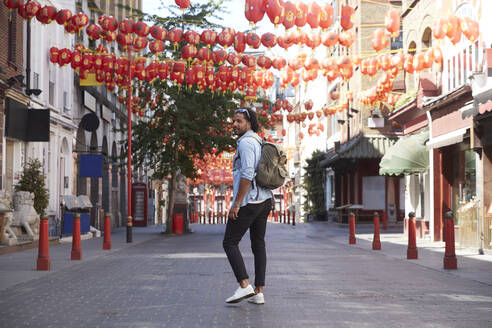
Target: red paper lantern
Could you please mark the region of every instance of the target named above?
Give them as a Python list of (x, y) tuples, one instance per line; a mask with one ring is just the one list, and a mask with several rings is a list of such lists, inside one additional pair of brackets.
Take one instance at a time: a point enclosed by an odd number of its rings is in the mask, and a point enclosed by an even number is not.
[(454, 15), (450, 15), (448, 18), (449, 24), (448, 31), (446, 35), (450, 40), (453, 44), (458, 44), (456, 43), (460, 42), (462, 33), (460, 19)]
[(319, 25), (323, 30), (327, 29), (332, 25), (334, 17), (334, 11), (333, 7), (329, 4), (323, 4), (321, 8), (319, 21)]
[(67, 9), (63, 9), (58, 11), (56, 17), (55, 16), (56, 22), (60, 25), (65, 25), (65, 27), (70, 20), (72, 16), (72, 14), (71, 10)]
[(133, 38), (131, 34), (126, 34), (121, 32), (117, 34), (116, 39), (117, 43), (122, 46), (127, 46), (133, 44)]
[(258, 49), (262, 42), (262, 41), (259, 36), (255, 33), (253, 32), (249, 32), (246, 36), (246, 42), (248, 45), (250, 47), (254, 49)]
[(440, 17), (434, 24), (432, 28), (434, 38), (439, 39), (443, 39), (446, 35), (448, 31), (450, 28), (449, 24), (448, 19), (444, 17)]
[(235, 53), (229, 53), (227, 56), (227, 61), (230, 65), (235, 66), (239, 65), (239, 64), (241, 61), (241, 56), (240, 56)]
[(277, 57), (273, 59), (272, 64), (272, 65), (275, 69), (280, 70), (286, 66), (287, 62), (285, 58), (281, 57)]
[(108, 31), (115, 32), (118, 28), (119, 24), (118, 20), (114, 17), (112, 16), (101, 16), (103, 17), (100, 23), (100, 24), (103, 29), (103, 30)]
[(235, 34), (234, 30), (233, 30), (229, 28), (225, 28), (219, 33), (218, 38), (218, 42), (222, 47), (226, 48), (231, 46), (234, 42), (234, 34)]
[(49, 51), (49, 56), (50, 62), (55, 64), (58, 63), (59, 49), (56, 47), (51, 47)]
[(337, 44), (338, 42), (338, 34), (332, 31), (332, 32), (323, 33), (321, 38), (323, 45), (325, 45), (327, 47), (331, 47)]
[(246, 0), (245, 5), (245, 16), (248, 21), (252, 24), (255, 24), (263, 19), (265, 12), (264, 8), (263, 7), (263, 1), (265, 0)]
[(160, 80), (164, 80), (167, 79), (168, 74), (169, 70), (169, 67), (167, 62), (160, 62), (158, 65), (157, 72), (158, 70), (158, 75)]
[(443, 57), (441, 49), (439, 47), (435, 47), (431, 50), (433, 50), (433, 54), (434, 62), (440, 65), (442, 65), (443, 61)]
[(330, 98), (333, 100), (337, 100), (339, 97), (339, 92), (335, 90), (336, 91), (332, 91), (330, 94)]
[(480, 33), (479, 28), (479, 23), (476, 21), (468, 17), (465, 17), (461, 19), (461, 28), (464, 35), (472, 42), (474, 42), (478, 38)]
[(133, 45), (136, 50), (139, 51), (143, 49), (147, 46), (148, 41), (146, 37), (138, 36), (134, 38), (134, 40)]
[(414, 61), (414, 57), (411, 55), (407, 55), (405, 59), (404, 66), (404, 70), (406, 73), (413, 74), (414, 72), (414, 67), (413, 63)]
[(18, 0), (3, 0), (4, 4), (8, 9), (9, 7), (9, 11), (11, 11), (20, 7), (21, 5), (22, 7), (22, 1)]
[(400, 32), (400, 16), (399, 12), (394, 9), (390, 9), (386, 12), (385, 19), (385, 27), (388, 32), (392, 38), (395, 38), (399, 36)]
[(96, 24), (89, 24), (86, 29), (86, 32), (91, 40), (97, 40), (100, 38), (100, 34), (102, 31), (101, 27), (100, 27)]
[(41, 9), (41, 5), (38, 2), (34, 1), (29, 1), (26, 3), (18, 7), (18, 14), (23, 18), (29, 20), (36, 16), (37, 12)]
[(70, 63), (71, 61), (71, 52), (69, 49), (65, 48), (64, 48), (60, 50), (59, 51), (58, 60), (58, 64), (63, 67), (65, 65)]
[(245, 66), (250, 67), (255, 67), (256, 65), (256, 58), (253, 56), (247, 55), (243, 55), (242, 58), (242, 62)]
[(258, 58), (257, 62), (258, 66), (259, 66), (265, 69), (269, 69), (272, 65), (272, 62), (270, 58), (266, 56), (263, 55), (259, 57)]
[(176, 5), (177, 5), (183, 10), (187, 9), (190, 5), (190, 0), (175, 0)]
[(189, 61), (191, 61), (196, 56), (198, 51), (196, 47), (192, 44), (188, 44), (181, 48), (181, 57), (186, 60)]
[(48, 24), (52, 22), (56, 17), (57, 13), (57, 9), (53, 6), (46, 5), (39, 10), (36, 15), (37, 20), (41, 22), (43, 24)]
[(159, 53), (163, 51), (164, 49), (164, 42), (160, 40), (152, 40), (149, 44), (149, 50), (153, 53)]
[(314, 50), (316, 48), (321, 44), (321, 36), (317, 33), (312, 33), (311, 35), (307, 35), (307, 38), (305, 43), (306, 45), (307, 46)]
[(267, 2), (265, 2), (265, 10), (271, 22), (276, 26), (279, 24), (283, 23), (284, 11), (284, 7), (280, 5), (280, 4), (279, 0), (263, 0)]
[(196, 58), (197, 57), (200, 61), (204, 61), (208, 62), (212, 60), (212, 52), (209, 48), (205, 47), (203, 47), (198, 50)]
[(343, 29), (344, 30), (348, 30), (352, 28), (354, 24), (353, 23), (353, 17), (355, 13), (355, 11), (352, 7), (348, 6), (342, 5), (341, 14), (341, 19), (340, 24)]
[(140, 22), (136, 22), (133, 27), (133, 32), (139, 36), (141, 37), (145, 37), (149, 34), (150, 30), (150, 29), (146, 23), (139, 21)]
[(121, 21), (119, 25), (119, 31), (123, 33), (128, 34), (133, 33), (134, 29), (135, 22), (131, 19), (125, 19)]
[(292, 2), (288, 1), (287, 1), (283, 3), (284, 13), (284, 18), (282, 23), (287, 31), (289, 29), (292, 28), (295, 24), (295, 20), (297, 12), (297, 8), (296, 7)]
[(303, 2), (298, 0), (296, 3), (296, 7), (297, 11), (296, 14), (295, 23), (298, 28), (301, 28), (306, 25), (307, 21), (308, 6), (304, 3)]
[(227, 54), (224, 50), (220, 49), (215, 51), (212, 53), (212, 59), (215, 64), (219, 64), (223, 63), (226, 59), (227, 58)]
[(97, 70), (101, 70), (103, 65), (103, 56), (99, 54), (94, 55), (93, 53), (93, 67)]
[(246, 44), (246, 38), (244, 33), (242, 32), (238, 32), (235, 34), (234, 41), (234, 48), (237, 53), (241, 53), (244, 52)]
[(349, 31), (345, 31), (341, 32), (338, 38), (340, 39), (338, 40), (340, 44), (341, 45), (348, 48), (353, 44), (355, 40), (355, 36), (353, 31), (351, 30), (347, 30)]
[(311, 28), (315, 29), (319, 27), (319, 22), (321, 13), (321, 9), (319, 5), (314, 1), (309, 4), (307, 17), (307, 21)]
[(389, 46), (390, 41), (386, 35), (384, 30), (380, 28), (377, 28), (373, 33), (371, 43), (373, 48), (378, 52), (383, 49)]
[(182, 41), (183, 39), (183, 33), (181, 29), (179, 29), (175, 28), (168, 32), (166, 37), (169, 42), (174, 43), (174, 46), (177, 47), (178, 43)]
[[(75, 70), (76, 69), (78, 69), (81, 65), (82, 59), (82, 55), (80, 51), (76, 50), (72, 52), (71, 59), (71, 68)], [(50, 62), (51, 60), (51, 55), (50, 57)]]
[(86, 53), (82, 55), (82, 57), (81, 68), (84, 70), (88, 70), (92, 68), (93, 64), (93, 55), (89, 53)]
[(201, 41), (207, 45), (207, 47), (210, 47), (216, 44), (217, 38), (217, 34), (215, 31), (211, 30), (206, 30), (201, 33)]
[(276, 37), (273, 33), (268, 32), (264, 34), (263, 34), (261, 38), (261, 41), (264, 46), (268, 48), (271, 48), (275, 46), (277, 42), (277, 38)]
[(157, 25), (155, 25), (150, 28), (150, 33), (153, 38), (157, 40), (165, 41), (166, 40), (167, 30)]

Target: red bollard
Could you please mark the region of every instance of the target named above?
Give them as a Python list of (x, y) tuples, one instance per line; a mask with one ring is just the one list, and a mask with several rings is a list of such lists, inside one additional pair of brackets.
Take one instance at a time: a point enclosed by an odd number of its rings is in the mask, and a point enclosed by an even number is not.
[(104, 226), (104, 233), (103, 250), (111, 250), (111, 218), (110, 220), (111, 215), (110, 213), (106, 213), (105, 217)]
[(380, 233), (380, 220), (379, 215), (376, 211), (374, 214), (374, 235), (373, 239), (372, 248), (374, 250), (381, 250)]
[(349, 244), (356, 244), (355, 229), (355, 217), (354, 213), (350, 213), (349, 220)]
[(455, 253), (454, 229), (454, 220), (452, 211), (448, 211), (445, 215), (445, 232), (446, 236), (445, 245), (445, 254), (443, 262), (444, 262), (444, 269), (457, 269), (457, 259)]
[(415, 214), (416, 213), (413, 212), (409, 213), (408, 226), (408, 242), (407, 255), (407, 259), (418, 259), (418, 252), (416, 244), (416, 229)]
[(80, 218), (80, 214), (76, 213), (74, 216), (73, 226), (72, 243), (71, 260), (81, 260), (82, 258), (81, 245)]
[[(279, 215), (277, 214), (279, 214), (276, 210), (274, 213), (274, 218), (275, 222), (279, 222)], [(281, 219), (280, 217), (280, 222), (282, 222)]]
[(287, 217), (288, 223), (290, 226), (291, 218), (290, 211), (287, 210)]
[(48, 217), (46, 216), (42, 216), (40, 221), (39, 238), (38, 254), (37, 265), (37, 271), (49, 271), (50, 269), (49, 243), (49, 230)]
[(295, 216), (295, 212), (293, 212), (292, 215), (292, 225), (295, 226), (296, 225)]
[(382, 211), (382, 228), (383, 230), (387, 230), (387, 215), (386, 211)]
[(173, 215), (173, 233), (177, 235), (182, 235), (183, 233), (183, 213), (176, 213), (174, 214)]

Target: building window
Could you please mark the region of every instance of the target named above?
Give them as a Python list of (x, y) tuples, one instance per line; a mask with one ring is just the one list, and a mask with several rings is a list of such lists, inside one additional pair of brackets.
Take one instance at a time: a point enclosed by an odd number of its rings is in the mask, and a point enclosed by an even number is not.
[(10, 16), (10, 19), (8, 27), (8, 61), (14, 63), (16, 62), (17, 49), (17, 39), (16, 32), (17, 34), (16, 23), (16, 15), (14, 14)]
[(33, 74), (33, 89), (39, 89), (39, 74), (35, 72)]
[(64, 91), (63, 96), (63, 105), (64, 111), (70, 111), (69, 94), (67, 91)]
[(50, 68), (49, 73), (49, 95), (48, 100), (50, 105), (53, 106), (54, 106), (55, 91), (55, 72), (54, 70)]

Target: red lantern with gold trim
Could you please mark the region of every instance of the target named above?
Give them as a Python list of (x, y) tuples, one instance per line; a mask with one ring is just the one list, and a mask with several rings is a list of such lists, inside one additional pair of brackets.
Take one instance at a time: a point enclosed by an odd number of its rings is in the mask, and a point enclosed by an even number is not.
[(390, 42), (383, 29), (379, 28), (373, 32), (371, 43), (373, 48), (374, 49), (378, 52), (387, 47), (388, 47)]
[(145, 37), (149, 34), (150, 30), (149, 26), (144, 22), (139, 21), (135, 23), (133, 27), (133, 32), (139, 36), (141, 37)]
[(220, 45), (225, 48), (232, 46), (232, 45), (234, 42), (234, 36), (235, 32), (233, 29), (229, 28), (225, 28), (219, 33), (218, 38), (218, 40), (217, 40)]
[(18, 0), (4, 0), (4, 5), (11, 11), (15, 9), (18, 9), (21, 5), (22, 7), (22, 1)]
[(272, 66), (272, 62), (270, 58), (266, 56), (262, 55), (263, 56), (258, 57), (257, 62), (258, 66), (262, 67), (260, 68), (268, 69)]
[(446, 35), (448, 31), (450, 28), (449, 24), (448, 19), (444, 17), (441, 17), (437, 20), (436, 20), (432, 28), (432, 30), (434, 38), (439, 39), (443, 39)]
[(89, 37), (90, 40), (97, 40), (100, 38), (100, 34), (102, 31), (101, 27), (99, 25), (95, 24), (89, 24), (86, 29), (86, 32)]
[(41, 8), (41, 6), (38, 2), (34, 1), (28, 1), (28, 2), (18, 8), (18, 14), (23, 18), (29, 20), (36, 16), (36, 15)]
[(59, 51), (58, 62), (58, 64), (62, 67), (65, 65), (70, 63), (71, 61), (71, 52), (68, 48), (64, 48)]
[(241, 57), (235, 53), (232, 52), (227, 55), (227, 61), (230, 65), (235, 66), (239, 65), (239, 64), (241, 61)]
[(164, 42), (160, 40), (153, 40), (149, 42), (149, 50), (154, 54), (162, 52), (164, 49)]
[(270, 48), (274, 47), (277, 43), (277, 39), (275, 35), (272, 33), (268, 32), (264, 34), (263, 34), (261, 38), (261, 41), (264, 46), (270, 49)]
[(281, 57), (277, 57), (273, 59), (272, 64), (272, 65), (275, 69), (280, 70), (286, 66), (287, 62), (285, 58)]
[(157, 40), (165, 41), (166, 40), (167, 30), (158, 25), (155, 25), (150, 28), (150, 33), (153, 38)]
[(249, 32), (246, 36), (246, 42), (248, 45), (250, 47), (254, 49), (258, 49), (262, 42), (262, 41), (259, 36), (255, 33), (253, 32)]
[(212, 61), (212, 52), (209, 48), (205, 47), (203, 47), (199, 49), (196, 56), (200, 61), (205, 61), (207, 62)]
[(321, 13), (321, 9), (319, 5), (314, 1), (309, 4), (307, 18), (307, 22), (313, 30), (319, 27), (319, 22)]
[(341, 13), (341, 17), (340, 24), (343, 29), (344, 30), (348, 30), (352, 28), (354, 24), (353, 22), (353, 18), (355, 13), (355, 11), (352, 7), (348, 6), (342, 5)]
[(320, 16), (319, 21), (319, 25), (323, 30), (327, 29), (332, 25), (334, 18), (334, 11), (333, 7), (329, 4), (328, 3), (321, 6)]
[(117, 30), (119, 25), (119, 23), (117, 19), (113, 16), (103, 16), (103, 18), (101, 21), (101, 26), (105, 31), (109, 31), (113, 32)]
[(62, 9), (58, 11), (55, 18), (57, 23), (60, 25), (66, 25), (70, 20), (72, 16), (72, 14), (71, 10), (67, 9)]
[(78, 13), (72, 17), (72, 20), (76, 29), (76, 31), (80, 32), (84, 27), (88, 25), (89, 21), (87, 14), (83, 13)]
[(280, 4), (279, 0), (265, 0), (265, 5), (264, 3), (266, 13), (268, 16), (271, 22), (276, 26), (282, 23), (284, 18), (284, 7)]
[(307, 21), (308, 7), (306, 4), (301, 1), (297, 0), (299, 1), (296, 1), (296, 12), (295, 25), (299, 28), (301, 28), (306, 25)]
[(50, 62), (54, 64), (58, 63), (59, 51), (60, 50), (56, 47), (51, 47), (49, 51), (49, 56)]
[(294, 43), (292, 43), (292, 40), (287, 37), (281, 36), (277, 38), (277, 44), (282, 48), (286, 50), (291, 47)]
[(399, 12), (394, 9), (390, 9), (386, 12), (385, 19), (385, 27), (388, 32), (392, 38), (395, 38), (399, 36), (400, 32), (400, 16)]
[(340, 44), (341, 45), (348, 48), (354, 43), (355, 39), (355, 35), (353, 31), (352, 30), (348, 30), (340, 33), (339, 38), (339, 40), (338, 40)]
[(57, 10), (54, 6), (46, 5), (39, 10), (36, 15), (37, 20), (39, 21), (43, 24), (48, 24), (50, 23), (55, 19), (57, 14)]
[(263, 7), (263, 0), (246, 0), (245, 3), (245, 16), (248, 21), (252, 24), (255, 24), (263, 19), (265, 12), (264, 8)]
[(160, 80), (164, 80), (168, 78), (167, 77), (169, 72), (169, 66), (167, 62), (159, 62), (158, 66), (157, 67), (158, 76)]
[(287, 1), (283, 3), (284, 13), (284, 18), (282, 22), (286, 30), (290, 29), (291, 28), (295, 25), (295, 20), (297, 12), (297, 10), (296, 5), (289, 1)]
[[(82, 57), (82, 55), (80, 51), (76, 50), (72, 52), (71, 59), (71, 68), (75, 70), (81, 67)], [(51, 58), (50, 59), (51, 61)]]
[(134, 38), (134, 40), (133, 45), (136, 50), (139, 51), (147, 47), (148, 41), (146, 37), (138, 36)]
[(236, 32), (234, 39), (234, 48), (236, 52), (240, 54), (243, 52), (244, 52), (246, 44), (246, 38), (244, 33), (242, 32)]
[(135, 24), (134, 20), (130, 19), (125, 19), (121, 21), (119, 25), (119, 31), (123, 33), (128, 34), (133, 33)]
[(322, 36), (322, 43), (327, 47), (331, 47), (337, 44), (338, 42), (338, 35), (336, 32), (330, 31), (332, 32), (323, 33)]
[(198, 51), (196, 47), (192, 44), (187, 44), (181, 48), (181, 57), (184, 59), (188, 61), (191, 61), (197, 55)]
[(207, 45), (207, 47), (210, 47), (216, 44), (217, 38), (217, 34), (215, 31), (211, 30), (206, 30), (201, 33), (201, 41)]
[(220, 50), (215, 50), (212, 54), (212, 59), (215, 64), (221, 64), (225, 61), (227, 57), (227, 53), (222, 49), (218, 49)]

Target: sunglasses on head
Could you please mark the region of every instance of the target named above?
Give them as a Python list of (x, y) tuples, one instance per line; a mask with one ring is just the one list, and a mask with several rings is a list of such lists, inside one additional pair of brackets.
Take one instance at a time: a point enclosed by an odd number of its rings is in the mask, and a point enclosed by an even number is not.
[(248, 118), (248, 120), (251, 120), (250, 114), (248, 110), (245, 108), (242, 108), (238, 109), (234, 112), (237, 113), (246, 113), (246, 114)]

